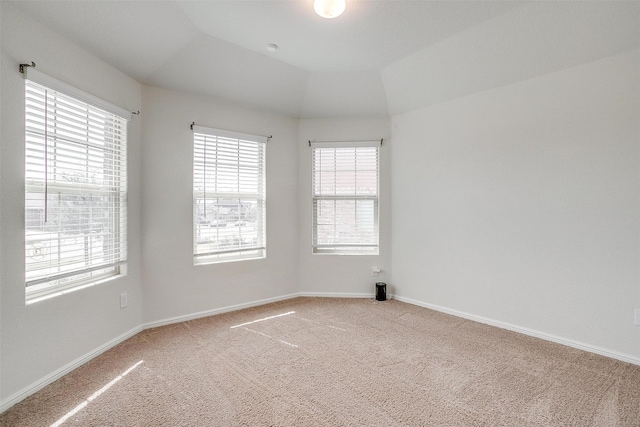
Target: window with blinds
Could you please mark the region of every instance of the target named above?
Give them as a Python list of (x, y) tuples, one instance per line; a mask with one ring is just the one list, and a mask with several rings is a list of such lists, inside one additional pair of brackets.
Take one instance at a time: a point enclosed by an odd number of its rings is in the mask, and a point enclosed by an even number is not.
[(379, 142), (374, 143), (336, 143), (332, 144), (312, 143), (312, 205), (313, 227), (312, 244), (314, 253), (357, 255), (378, 255), (378, 151)]
[(205, 264), (217, 262), (262, 258), (266, 257), (265, 226), (265, 170), (266, 138), (262, 137), (202, 127), (194, 126), (193, 201), (193, 226), (194, 264)]
[(85, 286), (122, 273), (127, 257), (127, 205), (126, 155), (127, 119), (119, 116), (27, 78), (25, 85), (25, 241), (26, 292), (27, 301)]

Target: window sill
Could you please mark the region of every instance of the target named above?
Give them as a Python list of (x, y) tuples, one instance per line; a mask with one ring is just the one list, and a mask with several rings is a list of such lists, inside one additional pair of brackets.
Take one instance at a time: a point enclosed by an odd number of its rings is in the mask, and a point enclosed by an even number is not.
[(97, 277), (92, 278), (87, 281), (88, 282), (71, 284), (63, 287), (59, 286), (40, 289), (36, 291), (30, 291), (27, 289), (25, 297), (25, 305), (29, 305), (67, 294), (117, 279), (121, 277), (126, 276), (126, 272), (124, 272), (125, 266), (123, 265), (120, 272), (97, 278)]
[(346, 251), (337, 249), (333, 250), (323, 249), (325, 250), (313, 250), (312, 255), (327, 255), (350, 256), (379, 256), (379, 250), (373, 251)]

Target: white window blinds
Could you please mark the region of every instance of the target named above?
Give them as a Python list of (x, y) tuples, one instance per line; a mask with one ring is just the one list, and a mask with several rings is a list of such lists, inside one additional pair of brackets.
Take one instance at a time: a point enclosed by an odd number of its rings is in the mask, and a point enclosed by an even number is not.
[(35, 73), (31, 73), (25, 84), (25, 256), (27, 300), (89, 284), (121, 273), (121, 267), (127, 260), (127, 208), (126, 204), (127, 190), (126, 157), (127, 119), (32, 80)]
[(194, 264), (199, 264), (257, 258), (264, 258), (266, 254), (265, 221), (265, 172), (266, 138), (257, 136), (202, 127), (194, 126), (193, 203), (193, 220)]
[(379, 142), (369, 143), (346, 143), (332, 144), (312, 143), (312, 195), (313, 234), (312, 238), (313, 252), (318, 253), (349, 254), (378, 254), (378, 152)]

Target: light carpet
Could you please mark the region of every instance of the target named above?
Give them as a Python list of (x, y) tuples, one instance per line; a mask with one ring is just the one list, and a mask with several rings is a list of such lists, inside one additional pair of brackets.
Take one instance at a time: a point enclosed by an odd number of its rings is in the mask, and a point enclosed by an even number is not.
[(143, 331), (80, 367), (0, 415), (1, 426), (437, 426), (640, 426), (640, 367), (623, 362), (393, 300), (384, 302), (362, 299), (297, 298), (292, 300)]

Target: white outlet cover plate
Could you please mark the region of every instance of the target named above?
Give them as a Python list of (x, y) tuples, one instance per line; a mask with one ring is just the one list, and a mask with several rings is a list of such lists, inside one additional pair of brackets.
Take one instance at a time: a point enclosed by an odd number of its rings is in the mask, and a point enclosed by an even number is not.
[(634, 323), (636, 326), (640, 326), (640, 308), (636, 308), (634, 311)]

